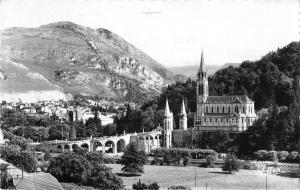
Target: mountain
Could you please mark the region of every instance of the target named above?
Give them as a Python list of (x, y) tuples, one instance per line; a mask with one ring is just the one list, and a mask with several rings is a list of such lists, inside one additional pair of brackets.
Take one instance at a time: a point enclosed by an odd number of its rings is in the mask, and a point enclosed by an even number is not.
[[(179, 75), (183, 75), (189, 78), (194, 79), (196, 78), (196, 75), (199, 68), (199, 64), (197, 65), (192, 65), (182, 66), (170, 67), (167, 69), (174, 73)], [(236, 67), (240, 65), (240, 63), (227, 63), (221, 66), (217, 65), (206, 65), (206, 70), (207, 68), (208, 75), (212, 75), (213, 74), (218, 70), (224, 68), (225, 68), (231, 65), (232, 66)]]
[(29, 92), (38, 94), (42, 93), (55, 92), (58, 94), (80, 94), (88, 96), (96, 96), (116, 100), (125, 100), (138, 101), (160, 92), (163, 87), (168, 84), (174, 79), (174, 75), (170, 72), (162, 65), (117, 35), (110, 31), (102, 28), (97, 29), (93, 29), (75, 24), (70, 22), (57, 22), (35, 28), (23, 28), (17, 27), (11, 28), (1, 31), (0, 62), (0, 81), (1, 97), (15, 95), (13, 96), (23, 95)]

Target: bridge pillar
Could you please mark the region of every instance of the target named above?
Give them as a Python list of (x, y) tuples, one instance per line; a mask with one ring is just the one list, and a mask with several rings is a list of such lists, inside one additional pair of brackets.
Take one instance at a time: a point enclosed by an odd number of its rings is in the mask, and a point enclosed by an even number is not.
[(113, 154), (115, 154), (117, 153), (117, 142), (112, 142), (115, 144), (112, 146)]
[(106, 142), (102, 143), (102, 153), (105, 153), (105, 143)]

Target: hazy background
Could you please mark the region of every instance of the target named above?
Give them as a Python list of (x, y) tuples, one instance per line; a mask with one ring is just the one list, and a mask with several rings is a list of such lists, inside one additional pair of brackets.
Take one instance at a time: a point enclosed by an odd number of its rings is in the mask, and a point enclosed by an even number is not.
[(121, 36), (161, 63), (169, 67), (196, 64), (200, 61), (201, 49), (204, 49), (206, 63), (212, 65), (222, 65), (226, 63), (236, 63), (246, 60), (256, 60), (268, 52), (283, 46), (290, 42), (299, 40), (299, 2), (295, 0), (251, 1), (241, 0), (223, 1), (219, 0), (187, 1), (178, 0), (174, 1), (152, 1), (148, 0), (144, 1), (127, 0), (123, 1), (93, 0), (1, 0), (0, 4), (0, 29), (14, 26), (29, 27), (37, 27), (48, 23), (60, 21), (70, 21), (82, 25), (94, 28), (105, 28)]

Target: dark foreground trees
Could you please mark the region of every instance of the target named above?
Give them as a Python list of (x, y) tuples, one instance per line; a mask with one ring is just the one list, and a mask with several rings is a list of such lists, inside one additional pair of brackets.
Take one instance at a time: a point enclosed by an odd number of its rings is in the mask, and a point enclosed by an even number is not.
[(48, 172), (54, 176), (61, 182), (72, 182), (83, 185), (92, 186), (96, 188), (105, 190), (108, 189), (117, 190), (122, 189), (123, 183), (121, 179), (116, 177), (112, 172), (110, 167), (106, 167), (103, 163), (102, 154), (97, 152), (93, 152), (75, 151), (77, 152), (67, 153), (63, 154), (51, 160), (48, 168)]
[(127, 147), (120, 161), (120, 162), (123, 166), (123, 168), (121, 170), (125, 173), (131, 175), (139, 175), (144, 172), (144, 168), (143, 166), (146, 162), (147, 158), (145, 152), (143, 151), (138, 151), (136, 146), (132, 143), (130, 143)]
[(29, 151), (22, 151), (18, 145), (7, 145), (9, 146), (2, 147), (0, 148), (0, 152), (1, 158), (2, 158), (8, 162), (11, 163), (17, 167), (24, 170), (28, 172), (34, 172), (36, 169), (36, 161), (33, 154)]

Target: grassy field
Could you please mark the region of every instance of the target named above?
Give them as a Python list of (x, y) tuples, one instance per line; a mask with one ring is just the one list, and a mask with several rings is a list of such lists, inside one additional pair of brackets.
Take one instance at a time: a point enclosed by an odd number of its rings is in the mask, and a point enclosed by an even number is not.
[[(191, 167), (159, 166), (155, 166), (146, 165), (144, 168), (145, 172), (142, 176), (134, 177), (122, 177), (124, 184), (127, 188), (131, 188), (133, 183), (136, 183), (140, 178), (142, 182), (148, 183), (157, 182), (163, 190), (173, 185), (182, 185), (191, 187), (194, 189), (206, 189), (206, 183), (207, 185), (207, 189), (228, 189), (232, 190), (237, 189), (244, 189), (248, 190), (257, 189), (266, 189), (266, 175), (260, 171), (254, 170), (240, 170), (239, 172), (232, 174), (226, 174), (222, 173), (220, 168), (207, 168)], [(275, 175), (267, 175), (267, 189), (289, 190), (295, 190), (300, 189), (300, 178), (283, 177)], [(121, 165), (115, 164), (108, 164), (109, 167), (113, 168), (113, 173), (121, 173)], [(195, 185), (195, 170), (196, 172), (196, 188)]]

